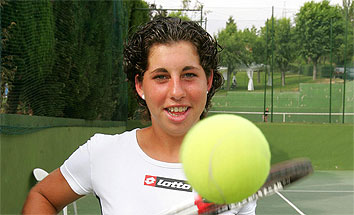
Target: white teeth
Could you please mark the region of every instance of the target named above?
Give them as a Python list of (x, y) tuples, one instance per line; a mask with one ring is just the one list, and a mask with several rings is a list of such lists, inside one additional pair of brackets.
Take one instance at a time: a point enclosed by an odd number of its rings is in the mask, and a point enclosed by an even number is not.
[(183, 112), (187, 110), (187, 107), (171, 107), (167, 109), (169, 110), (167, 111), (177, 113), (179, 112)]

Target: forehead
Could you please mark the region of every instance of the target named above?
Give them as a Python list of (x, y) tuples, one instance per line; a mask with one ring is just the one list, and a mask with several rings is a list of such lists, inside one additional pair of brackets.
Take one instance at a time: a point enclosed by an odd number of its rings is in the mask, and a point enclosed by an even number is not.
[(149, 49), (148, 58), (148, 67), (153, 63), (171, 63), (171, 61), (178, 63), (179, 60), (181, 64), (182, 63), (187, 63), (200, 64), (200, 61), (197, 49), (194, 44), (188, 41), (177, 41), (179, 42), (159, 43), (155, 44)]
[(191, 42), (182, 40), (180, 41), (170, 41), (166, 43), (156, 43), (151, 46), (148, 51), (148, 58), (157, 50), (162, 47), (169, 48), (178, 48), (182, 47), (186, 48), (190, 50), (192, 54), (200, 56), (198, 54), (197, 47)]

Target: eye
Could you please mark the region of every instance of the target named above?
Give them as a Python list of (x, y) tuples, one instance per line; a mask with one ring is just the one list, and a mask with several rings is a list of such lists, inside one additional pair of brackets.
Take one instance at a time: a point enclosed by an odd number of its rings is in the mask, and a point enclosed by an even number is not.
[(186, 78), (192, 78), (198, 76), (196, 74), (192, 73), (186, 73), (182, 76)]
[(161, 75), (155, 75), (153, 78), (154, 80), (158, 80), (162, 81), (168, 79), (168, 77), (169, 76), (165, 75), (159, 74)]

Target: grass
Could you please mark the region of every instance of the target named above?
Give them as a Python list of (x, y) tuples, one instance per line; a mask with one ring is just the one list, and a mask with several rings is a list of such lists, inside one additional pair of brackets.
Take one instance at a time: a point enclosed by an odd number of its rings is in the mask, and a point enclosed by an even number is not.
[[(258, 73), (254, 73), (254, 81), (255, 91), (247, 91), (248, 79), (246, 72), (237, 72), (238, 85), (236, 89), (224, 90), (218, 91), (212, 101), (212, 110), (217, 111), (231, 111), (254, 112), (263, 112), (264, 106), (264, 102), (269, 109), (273, 105), (273, 112), (314, 113), (328, 113), (331, 105), (331, 113), (341, 113), (343, 110), (343, 80), (338, 78), (332, 79), (332, 86), (330, 95), (329, 78), (318, 77), (317, 80), (312, 80), (312, 76), (308, 76), (289, 72), (286, 75), (286, 85), (281, 87), (281, 74), (278, 72), (274, 73), (274, 79), (273, 96), (271, 91), (271, 87), (267, 86), (265, 95), (264, 82), (264, 73), (260, 73), (258, 84)], [(346, 83), (345, 100), (345, 113), (354, 113), (354, 81), (348, 79)], [(329, 122), (329, 116), (302, 116), (293, 116), (285, 121), (296, 122)], [(332, 116), (332, 122), (342, 122), (342, 116)], [(346, 116), (345, 123), (354, 123), (354, 116)], [(253, 121), (258, 121), (262, 120), (261, 116), (246, 116)], [(275, 122), (282, 122), (281, 117)], [(251, 117), (257, 117), (254, 119)]]
[[(284, 92), (282, 91), (291, 92), (295, 92), (299, 91), (299, 83), (328, 83), (329, 85), (330, 79), (328, 78), (323, 78), (319, 77), (315, 80), (312, 79), (312, 76), (308, 76), (291, 72), (287, 72), (285, 76), (285, 86), (282, 86), (281, 81), (281, 74), (278, 72), (274, 72), (273, 77), (274, 86), (273, 90), (276, 92)], [(247, 91), (249, 79), (246, 72), (241, 71), (236, 74), (238, 85), (236, 89), (230, 89), (230, 91)], [(254, 91), (257, 92), (264, 91), (264, 85), (265, 81), (264, 72), (261, 72), (258, 80), (258, 75), (256, 71), (253, 75)], [(343, 80), (336, 78), (337, 79), (332, 79), (332, 83), (343, 83)], [(271, 89), (271, 87), (267, 85), (267, 91)], [(224, 92), (227, 90), (222, 90), (219, 92)], [(226, 82), (225, 85), (226, 87)]]

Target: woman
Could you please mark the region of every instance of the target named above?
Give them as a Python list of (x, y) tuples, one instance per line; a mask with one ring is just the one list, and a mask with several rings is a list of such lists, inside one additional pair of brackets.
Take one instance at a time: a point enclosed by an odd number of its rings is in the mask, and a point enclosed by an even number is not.
[[(137, 96), (138, 101), (145, 109), (146, 117), (151, 120), (151, 126), (146, 128), (133, 130), (117, 135), (96, 134), (85, 144), (72, 154), (64, 164), (31, 190), (28, 197), (23, 210), (24, 214), (29, 214), (33, 212), (56, 213), (69, 203), (89, 193), (94, 193), (99, 199), (103, 214), (158, 214), (187, 199), (194, 200), (195, 195), (186, 181), (179, 158), (179, 150), (184, 136), (193, 125), (205, 116), (210, 105), (210, 101), (216, 90), (222, 85), (223, 81), (221, 74), (217, 71), (218, 61), (218, 46), (215, 40), (203, 29), (198, 24), (174, 18), (158, 18), (141, 27), (130, 39), (126, 45), (124, 54), (125, 70), (129, 81)], [(240, 210), (240, 214), (254, 214), (255, 208), (255, 203), (251, 203)]]

